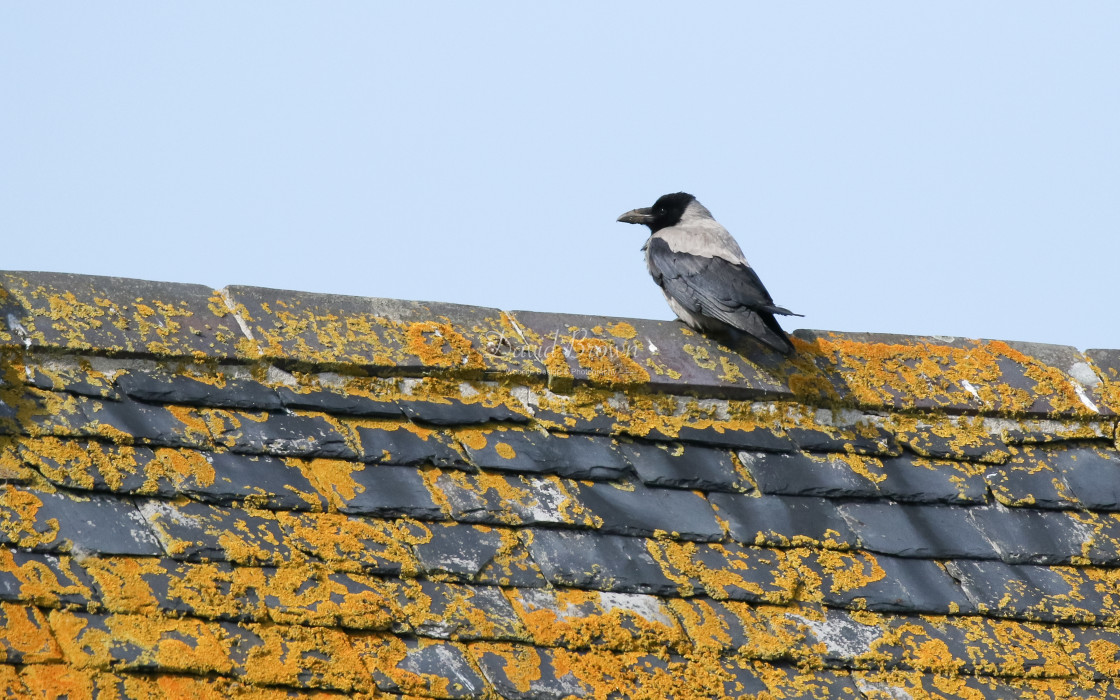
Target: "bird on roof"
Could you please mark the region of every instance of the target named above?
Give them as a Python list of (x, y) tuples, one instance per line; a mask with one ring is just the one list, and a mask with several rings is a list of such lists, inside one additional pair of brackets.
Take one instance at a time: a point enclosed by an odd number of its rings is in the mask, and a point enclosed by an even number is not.
[(793, 353), (793, 345), (775, 318), (775, 314), (801, 316), (775, 304), (732, 236), (692, 194), (678, 192), (661, 196), (652, 207), (633, 209), (617, 218), (621, 222), (646, 225), (652, 233), (643, 247), (650, 274), (663, 291), (670, 307), (680, 320), (695, 330), (720, 337), (736, 344), (746, 335), (785, 355)]

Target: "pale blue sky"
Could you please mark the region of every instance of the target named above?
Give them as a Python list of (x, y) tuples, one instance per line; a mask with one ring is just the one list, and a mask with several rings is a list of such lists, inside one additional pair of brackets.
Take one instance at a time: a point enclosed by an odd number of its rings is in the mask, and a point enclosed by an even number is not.
[(734, 234), (777, 302), (806, 315), (785, 327), (953, 335), (1119, 348), (1120, 186), (1120, 2), (967, 2), (607, 3), (9, 2), (0, 3), (0, 266), (223, 285), (233, 284), (603, 315), (672, 318), (639, 253), (646, 229), (614, 222), (618, 215), (673, 190), (692, 191)]

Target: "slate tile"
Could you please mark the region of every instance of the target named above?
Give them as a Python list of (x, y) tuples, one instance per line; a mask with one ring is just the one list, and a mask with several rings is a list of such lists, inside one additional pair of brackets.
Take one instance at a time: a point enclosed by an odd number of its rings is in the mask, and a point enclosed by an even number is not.
[[(992, 543), (1000, 555), (1000, 559), (1008, 563), (1037, 564), (1063, 564), (1083, 558), (1095, 563), (1113, 561), (1120, 555), (1105, 539), (1098, 537), (1088, 516), (1079, 517), (1074, 514), (1060, 511), (1043, 511), (1024, 508), (1007, 508), (997, 504), (992, 506), (975, 507), (968, 510), (968, 515), (980, 529), (985, 539)], [(1103, 525), (1106, 521), (1097, 521)]]
[(75, 666), (136, 671), (152, 671), (229, 674), (233, 667), (229, 654), (229, 646), (220, 624), (189, 618), (174, 619), (158, 615), (153, 616), (98, 614), (55, 610), (49, 614), (50, 626), (66, 659)]
[(840, 504), (837, 509), (844, 517), (864, 548), (876, 552), (904, 557), (951, 559), (957, 558), (994, 559), (999, 557), (999, 553), (968, 514), (972, 511), (968, 508), (949, 505), (904, 505), (881, 501), (877, 502), (853, 502)]
[(210, 435), (204, 432), (202, 427), (188, 411), (178, 411), (162, 406), (153, 406), (132, 401), (110, 402), (91, 399), (83, 404), (83, 410), (91, 423), (107, 426), (137, 440), (153, 445), (204, 449), (211, 448)]
[(38, 393), (30, 395), (29, 399), (41, 407), (31, 414), (32, 433), (68, 437), (88, 437), (128, 444), (139, 443), (161, 446), (205, 449), (212, 447), (211, 437), (207, 427), (195, 410), (185, 407), (154, 406), (130, 400), (112, 401), (72, 395)]
[(847, 334), (805, 330), (794, 333), (808, 345), (800, 356), (813, 361), (815, 371), (799, 378), (804, 385), (823, 384), (833, 390), (820, 392), (826, 397), (834, 392), (863, 407), (910, 410), (935, 409), (942, 412), (961, 413), (984, 411), (1005, 414), (1080, 416), (1096, 414), (1078, 395), (1076, 389), (1093, 390), (1079, 382), (1078, 378), (1091, 381), (1092, 373), (1085, 356), (1072, 347), (1031, 343), (861, 333)]
[[(725, 425), (721, 425), (715, 430), (706, 425), (702, 427), (689, 425), (684, 425), (671, 434), (659, 429), (635, 435), (635, 437), (646, 437), (650, 439), (659, 439), (676, 440), (712, 446), (722, 446), (739, 450), (757, 450), (775, 452), (791, 452), (797, 450), (797, 446), (783, 431), (763, 426), (736, 427), (732, 421)], [(632, 431), (625, 431), (633, 435)]]
[[(809, 645), (814, 642), (809, 628), (799, 614), (805, 611), (803, 606), (761, 606), (735, 601), (717, 601), (706, 598), (669, 599), (666, 603), (680, 621), (694, 648), (701, 652), (723, 655), (731, 652), (741, 659), (764, 659), (769, 660), (806, 658)], [(813, 617), (823, 615), (818, 608)]]
[(1100, 681), (1115, 677), (1120, 667), (1120, 632), (1114, 628), (1107, 628), (1088, 626), (1066, 626), (1055, 632), (1056, 637), (1064, 650), (1078, 669), (1088, 669), (1095, 680)]
[(1091, 445), (1075, 445), (1065, 449), (1056, 449), (1048, 452), (1049, 462), (1060, 473), (1062, 480), (1074, 499), (1084, 507), (1093, 510), (1103, 510), (1114, 511), (1120, 510), (1120, 455), (1114, 450)]
[(935, 419), (914, 419), (910, 425), (901, 425), (896, 434), (898, 441), (918, 455), (934, 459), (972, 461), (999, 463), (1005, 460), (1008, 454), (1008, 444), (998, 435), (989, 434), (985, 431), (983, 418), (976, 416), (946, 416)]
[(679, 594), (686, 595), (701, 592), (716, 599), (726, 599), (774, 604), (789, 603), (800, 585), (798, 570), (783, 550), (744, 546), (734, 542), (707, 544), (658, 540), (650, 543), (650, 549), (668, 577), (680, 583)]
[(722, 675), (721, 697), (735, 698), (758, 697), (766, 697), (761, 694), (769, 692), (767, 687), (756, 671), (753, 663), (748, 660), (738, 657), (720, 659), (720, 668)]
[(536, 587), (548, 585), (543, 575), (514, 530), (456, 523), (442, 523), (429, 525), (427, 537), (413, 544), (413, 550), (426, 578), (457, 580), (508, 586), (527, 586)]
[(502, 356), (489, 351), (491, 344), (510, 328), (508, 316), (503, 311), (464, 305), (311, 293), (230, 285), (224, 291), (240, 313), (265, 358), (325, 365), (350, 365), (369, 370), (396, 370), (411, 375), (435, 369), (463, 373), (489, 372), (544, 378), (544, 366), (528, 357)]
[(394, 599), (393, 586), (381, 580), (360, 574), (332, 572), (327, 568), (317, 564), (255, 568), (238, 566), (234, 571), (234, 582), (239, 589), (249, 591), (260, 601), (260, 608), (264, 613), (264, 622), (270, 620), (276, 624), (324, 627), (344, 627), (365, 630), (386, 630), (398, 623), (402, 615)]
[(1086, 684), (1080, 679), (1043, 679), (1003, 678), (983, 676), (931, 674), (919, 672), (890, 671), (886, 672), (856, 674), (860, 689), (868, 700), (891, 700), (911, 697), (926, 700), (958, 700), (963, 697), (972, 700), (1007, 700), (1011, 698), (1027, 698), (1037, 700), (1115, 700), (1114, 689), (1107, 683)]
[(839, 510), (837, 504), (827, 499), (811, 497), (766, 496), (756, 497), (728, 494), (710, 493), (708, 499), (717, 508), (717, 515), (727, 522), (732, 536), (736, 541), (746, 544), (785, 546), (801, 544), (821, 543), (834, 548), (858, 547), (858, 540)]
[(934, 561), (893, 557), (862, 552), (846, 552), (799, 550), (804, 553), (799, 557), (807, 587), (802, 598), (835, 607), (882, 612), (965, 614), (975, 611), (975, 607), (951, 576)]
[(408, 399), (404, 398), (398, 399), (397, 403), (407, 417), (416, 422), (440, 426), (473, 425), (495, 422), (528, 423), (531, 418), (527, 413), (514, 410), (502, 404), (490, 405), (480, 401), (471, 403), (448, 397), (441, 397), (441, 400)]
[(469, 650), (500, 697), (530, 700), (556, 700), (573, 697), (657, 698), (666, 697), (710, 697), (718, 686), (718, 681), (710, 674), (685, 675), (688, 667), (682, 657), (638, 651), (628, 652), (614, 652), (599, 648), (577, 651), (555, 648), (480, 643), (469, 646)]
[(801, 452), (781, 453), (747, 452), (739, 452), (739, 458), (750, 474), (759, 491), (765, 494), (803, 496), (873, 498), (879, 496), (876, 484), (878, 460), (871, 460), (853, 455), (812, 456)]
[(1074, 665), (1046, 626), (1010, 621), (991, 620), (976, 616), (926, 617), (905, 616), (890, 622), (891, 635), (877, 646), (880, 651), (898, 656), (902, 667), (924, 672), (1022, 677), (1027, 676), (1058, 677), (1073, 675)]
[(354, 639), (355, 646), (378, 688), (386, 692), (397, 692), (436, 698), (476, 698), (485, 696), (489, 686), (483, 678), (474, 668), (463, 645), (444, 641), (410, 637), (393, 637), (373, 635)]
[(216, 292), (204, 286), (108, 277), (42, 272), (3, 272), (0, 276), (0, 285), (6, 292), (0, 311), (0, 319), (9, 319), (2, 335), (5, 342), (22, 344), (29, 348), (58, 348), (106, 353), (191, 357), (201, 355), (220, 358), (234, 357), (238, 342), (244, 338), (235, 320), (225, 311), (223, 302)]
[(277, 564), (288, 561), (298, 560), (299, 556), (287, 541), (276, 517), (268, 511), (249, 509), (234, 509), (193, 502), (172, 502), (148, 499), (138, 501), (139, 511), (167, 554), (172, 558), (190, 561), (227, 561), (243, 564)]
[(729, 450), (682, 443), (653, 443), (633, 441), (618, 444), (618, 449), (643, 482), (649, 486), (712, 491), (745, 492), (754, 488), (735, 463)]
[(338, 509), (342, 513), (382, 517), (403, 516), (426, 520), (443, 518), (442, 510), (433, 499), (427, 488), (424, 476), (415, 468), (385, 465), (359, 465), (358, 469), (350, 472), (351, 488), (347, 493), (336, 493), (339, 502)]
[(212, 375), (200, 375), (181, 371), (175, 372), (153, 371), (127, 371), (116, 377), (115, 385), (130, 398), (149, 403), (166, 403), (276, 411), (283, 407), (276, 390), (251, 378), (236, 376), (236, 369), (231, 367), (220, 368)]
[(148, 615), (169, 614), (174, 617), (188, 616), (222, 620), (265, 620), (268, 616), (257, 590), (240, 579), (236, 570), (227, 563), (187, 563), (165, 558), (147, 557), (102, 557), (87, 559), (80, 563), (84, 572), (93, 582), (104, 610), (114, 613)]
[(361, 444), (361, 461), (372, 463), (406, 465), (429, 464), (442, 467), (466, 466), (465, 459), (454, 446), (454, 440), (443, 433), (388, 422), (378, 423), (356, 424), (355, 428)]
[(76, 565), (71, 557), (29, 552), (3, 547), (0, 551), (0, 600), (14, 602), (32, 603), (44, 607), (77, 607), (86, 608), (96, 605), (99, 599), (95, 591), (93, 581), (80, 567)]
[(249, 413), (214, 409), (211, 413), (214, 419), (215, 439), (232, 452), (283, 456), (346, 459), (356, 459), (358, 455), (328, 417), (323, 415), (296, 415), (277, 413)]
[(683, 389), (704, 395), (747, 397), (788, 395), (789, 390), (766, 368), (779, 365), (783, 359), (760, 345), (751, 349), (752, 362), (746, 361), (741, 353), (686, 329), (681, 323), (620, 318), (606, 324), (602, 317), (522, 311), (511, 312), (517, 326), (516, 333), (507, 335), (507, 352), (534, 357), (549, 369), (550, 385), (562, 387), (575, 383), (612, 386), (641, 385), (654, 392), (684, 393)]
[(469, 474), (459, 471), (432, 470), (424, 472), (432, 498), (443, 506), (448, 517), (461, 522), (475, 522), (493, 525), (525, 525), (540, 524), (565, 525), (582, 528), (592, 528), (595, 524), (591, 515), (575, 507), (574, 486), (571, 482), (552, 475), (542, 477), (488, 473)]
[(403, 575), (414, 575), (421, 570), (409, 544), (422, 539), (422, 535), (412, 534), (409, 528), (392, 521), (350, 516), (334, 513), (282, 513), (277, 513), (277, 519), (290, 546), (307, 555), (326, 562), (335, 570), (360, 571), (376, 574)]
[(579, 504), (598, 523), (601, 530), (608, 533), (635, 536), (651, 536), (657, 533), (673, 533), (673, 538), (694, 541), (719, 541), (724, 535), (711, 506), (703, 496), (691, 491), (647, 487), (634, 483), (603, 483), (581, 484), (575, 483), (571, 486), (576, 493)]
[[(302, 470), (285, 460), (265, 455), (250, 455), (225, 452), (197, 453), (196, 460), (201, 459), (210, 469), (178, 469), (182, 479), (178, 485), (181, 493), (185, 493), (204, 501), (227, 505), (237, 503), (257, 508), (300, 510), (324, 510), (328, 501), (315, 487)], [(180, 465), (187, 465), (189, 455), (179, 455)], [(168, 453), (160, 455), (163, 459), (174, 459), (176, 455)]]
[(387, 398), (379, 398), (356, 393), (345, 388), (314, 388), (303, 386), (277, 386), (276, 391), (283, 406), (288, 409), (308, 410), (336, 415), (399, 419), (405, 414), (395, 400)]
[(688, 641), (666, 602), (656, 596), (567, 589), (537, 589), (507, 589), (505, 593), (529, 634), (529, 641), (534, 644), (579, 649), (598, 646), (621, 651), (671, 649), (681, 652), (688, 648)]
[(112, 377), (65, 356), (30, 356), (25, 354), (23, 366), (24, 370), (24, 381), (31, 386), (50, 391), (65, 392), (104, 399), (119, 400), (121, 396), (114, 387)]
[(43, 613), (36, 607), (0, 601), (0, 661), (11, 664), (28, 664), (63, 661), (59, 645)]
[(458, 438), (468, 455), (470, 461), (476, 467), (539, 474), (551, 473), (574, 479), (618, 479), (629, 469), (627, 464), (610, 439), (596, 436), (581, 435), (551, 434), (533, 430), (480, 430), (459, 433)]
[(945, 460), (934, 460), (909, 454), (882, 460), (882, 480), (877, 483), (880, 494), (884, 497), (901, 502), (960, 504), (985, 504), (988, 499), (987, 485), (982, 476), (982, 467), (966, 462), (956, 462)]
[[(486, 678), (500, 697), (512, 700), (564, 700), (571, 697), (588, 697), (592, 689), (577, 678), (566, 663), (556, 664), (553, 657), (554, 651), (546, 648), (496, 643), (476, 643), (468, 647), (470, 653)], [(567, 662), (567, 654), (563, 660)]]
[(179, 489), (179, 482), (158, 463), (156, 450), (142, 446), (117, 445), (93, 440), (45, 437), (21, 441), (19, 448), (20, 457), (50, 481), (65, 488), (123, 493), (138, 493), (174, 497)]
[(786, 433), (803, 452), (829, 452), (878, 456), (894, 456), (900, 454), (900, 447), (894, 438), (893, 432), (886, 427), (882, 417), (849, 409), (805, 409), (805, 415), (796, 416), (796, 425), (786, 426)]
[(234, 675), (247, 685), (280, 686), (299, 689), (324, 689), (350, 693), (372, 689), (368, 670), (357, 655), (346, 634), (336, 629), (293, 625), (216, 623), (221, 625), (231, 649), (230, 657), (234, 665)]
[(1116, 620), (1120, 615), (1120, 608), (1109, 593), (1111, 583), (1102, 577), (1095, 580), (1086, 575), (1082, 567), (1053, 567), (1029, 565), (1013, 565), (997, 561), (978, 561), (960, 560), (945, 563), (946, 568), (960, 583), (965, 592), (977, 607), (995, 616), (1045, 622), (1090, 624), (1098, 620)]
[(874, 668), (897, 668), (897, 654), (884, 653), (882, 643), (888, 635), (888, 627), (893, 617), (878, 615), (869, 615), (863, 612), (853, 613), (836, 608), (803, 606), (802, 608), (789, 609), (783, 615), (790, 623), (800, 625), (798, 639), (801, 644), (800, 658), (792, 658), (808, 665), (822, 665), (832, 668), (859, 669)]
[(0, 542), (35, 551), (62, 551), (80, 553), (151, 555), (161, 554), (163, 549), (130, 500), (106, 495), (72, 496), (68, 494), (14, 488), (4, 484), (0, 489)]
[(423, 580), (401, 580), (394, 583), (396, 603), (402, 614), (396, 623), (405, 630), (424, 636), (466, 641), (482, 639), (495, 640), (525, 640), (527, 634), (512, 605), (498, 587), (460, 584)]
[(528, 531), (527, 545), (531, 555), (552, 585), (608, 591), (673, 595), (678, 589), (678, 584), (666, 576), (662, 567), (650, 554), (650, 541), (639, 538), (571, 531), (533, 529)]
[(1011, 455), (1007, 462), (984, 470), (984, 477), (996, 499), (1005, 505), (1055, 509), (1073, 509), (1081, 505), (1065, 482), (1059, 470), (1052, 464), (1051, 449), (1023, 446), (1010, 448)]
[(796, 666), (785, 664), (773, 664), (766, 662), (756, 662), (754, 667), (757, 675), (766, 684), (767, 688), (774, 697), (794, 698), (837, 698), (847, 700), (864, 700), (849, 672), (824, 669), (800, 669)]

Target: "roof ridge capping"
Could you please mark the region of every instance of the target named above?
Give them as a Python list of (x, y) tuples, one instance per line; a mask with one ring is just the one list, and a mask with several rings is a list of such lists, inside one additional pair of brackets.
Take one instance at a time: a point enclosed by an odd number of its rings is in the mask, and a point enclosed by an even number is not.
[(785, 399), (821, 406), (857, 407), (866, 410), (935, 410), (947, 413), (1071, 417), (1111, 415), (1120, 408), (1120, 350), (1078, 350), (1071, 346), (989, 340), (800, 330), (793, 334), (796, 351), (788, 360), (760, 345), (737, 352), (694, 332), (678, 322), (497, 309), (465, 305), (303, 292), (234, 285), (217, 291), (201, 285), (61, 273), (0, 271), (0, 347), (15, 350), (242, 363), (265, 363), (387, 376), (517, 380), (544, 383), (554, 392), (567, 393), (580, 386), (734, 399)]

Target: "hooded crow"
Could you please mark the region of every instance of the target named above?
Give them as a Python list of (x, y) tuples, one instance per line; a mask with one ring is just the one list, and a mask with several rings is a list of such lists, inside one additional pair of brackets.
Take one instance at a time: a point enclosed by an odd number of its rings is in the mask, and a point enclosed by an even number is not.
[(650, 274), (663, 291), (672, 310), (688, 327), (736, 342), (746, 335), (783, 354), (789, 355), (794, 350), (791, 341), (775, 319), (774, 314), (801, 316), (776, 305), (730, 234), (693, 195), (680, 192), (661, 196), (652, 207), (634, 209), (620, 216), (618, 221), (646, 225), (652, 233), (643, 248)]

